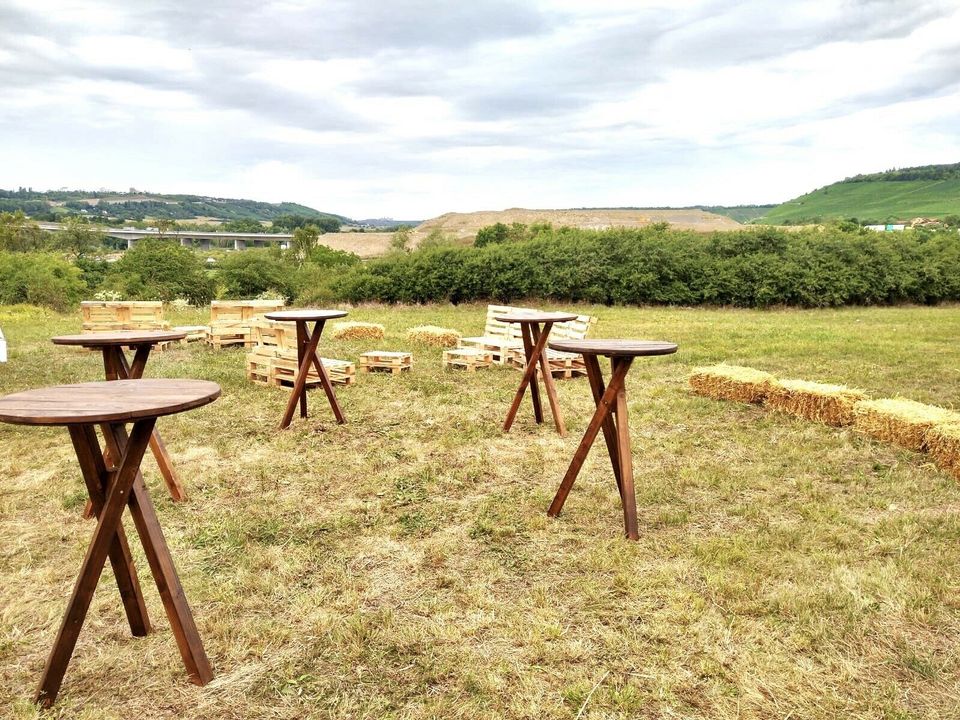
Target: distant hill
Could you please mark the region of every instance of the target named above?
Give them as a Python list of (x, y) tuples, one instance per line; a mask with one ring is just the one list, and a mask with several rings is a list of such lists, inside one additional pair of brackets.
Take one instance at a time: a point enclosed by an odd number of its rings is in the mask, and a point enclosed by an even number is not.
[(728, 230), (740, 227), (739, 223), (729, 217), (707, 212), (698, 208), (670, 209), (585, 208), (571, 209), (531, 209), (514, 208), (501, 211), (482, 211), (467, 213), (448, 213), (424, 222), (414, 229), (415, 240), (437, 230), (461, 240), (472, 240), (479, 229), (499, 222), (504, 224), (521, 223), (526, 224), (543, 223), (587, 229), (605, 229), (613, 227), (637, 228), (660, 222), (666, 222), (679, 229), (690, 229), (699, 231)]
[(204, 219), (225, 221), (240, 220), (270, 221), (281, 215), (298, 215), (317, 219), (332, 218), (342, 223), (350, 223), (349, 219), (343, 216), (322, 212), (300, 204), (291, 202), (271, 203), (249, 200), (191, 195), (130, 192), (66, 190), (42, 192), (21, 188), (17, 190), (0, 190), (0, 212), (20, 210), (38, 220), (59, 220), (71, 215), (123, 221), (140, 221), (146, 218), (180, 220)]
[(889, 170), (885, 172), (853, 176), (806, 194), (777, 206), (764, 215), (760, 222), (767, 224), (793, 224), (814, 223), (834, 219), (856, 218), (862, 222), (885, 222), (897, 220), (907, 220), (917, 217), (942, 218), (948, 215), (960, 215), (960, 163)]

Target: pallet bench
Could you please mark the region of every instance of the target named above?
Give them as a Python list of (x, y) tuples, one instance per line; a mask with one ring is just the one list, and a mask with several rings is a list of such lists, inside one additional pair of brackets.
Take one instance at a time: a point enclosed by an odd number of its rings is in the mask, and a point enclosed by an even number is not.
[(212, 301), (211, 306), (211, 317), (208, 336), (208, 343), (219, 349), (234, 345), (240, 345), (251, 348), (255, 343), (253, 336), (253, 326), (262, 321), (265, 313), (284, 309), (283, 300), (241, 300), (239, 301)]
[(413, 359), (412, 353), (399, 351), (371, 351), (360, 354), (360, 372), (368, 373), (376, 370), (380, 370), (398, 374), (412, 369)]
[(462, 368), (469, 372), (475, 372), (477, 369), (488, 368), (494, 363), (494, 357), (492, 351), (476, 348), (457, 348), (443, 351), (442, 362), (443, 367)]
[(163, 302), (158, 301), (81, 301), (82, 333), (111, 332), (127, 330), (170, 330), (170, 323), (164, 320)]

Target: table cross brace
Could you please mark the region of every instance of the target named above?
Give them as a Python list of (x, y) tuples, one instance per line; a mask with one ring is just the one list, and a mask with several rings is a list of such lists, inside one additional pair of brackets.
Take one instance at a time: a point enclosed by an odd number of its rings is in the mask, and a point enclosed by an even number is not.
[(280, 429), (286, 429), (290, 424), (299, 403), (300, 409), (300, 417), (307, 418), (307, 401), (306, 384), (311, 365), (315, 367), (320, 381), (338, 423), (343, 425), (346, 421), (333, 389), (332, 382), (317, 353), (317, 348), (325, 321), (315, 321), (312, 332), (309, 332), (305, 321), (296, 321), (298, 344), (298, 360), (299, 368), (292, 392), (280, 424)]

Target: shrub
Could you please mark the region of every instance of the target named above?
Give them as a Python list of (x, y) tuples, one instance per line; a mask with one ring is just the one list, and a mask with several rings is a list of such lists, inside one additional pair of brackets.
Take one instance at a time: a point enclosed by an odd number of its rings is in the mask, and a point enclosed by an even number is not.
[(228, 255), (218, 264), (217, 277), (224, 289), (223, 297), (230, 299), (252, 298), (269, 291), (278, 293), (288, 300), (294, 296), (292, 277), (294, 268), (284, 262), (276, 251), (268, 250), (248, 250)]
[(214, 296), (214, 284), (196, 254), (174, 240), (151, 238), (139, 241), (133, 249), (127, 251), (122, 258), (113, 265), (105, 283), (106, 289), (116, 290), (131, 299), (172, 301), (175, 297), (185, 297), (193, 306), (207, 305)]
[(339, 297), (351, 301), (411, 302), (493, 300), (507, 302), (528, 297), (613, 304), (707, 304), (758, 307), (777, 305), (828, 307), (852, 304), (929, 303), (960, 300), (960, 237), (951, 232), (879, 234), (839, 225), (791, 232), (767, 227), (704, 234), (670, 229), (664, 224), (639, 229), (583, 230), (534, 225), (523, 231), (507, 226), (492, 226), (480, 247), (435, 246), (408, 253), (396, 253), (351, 269), (337, 278), (331, 287)]
[(82, 299), (87, 287), (81, 276), (80, 270), (59, 256), (49, 253), (15, 253), (0, 251), (0, 304), (26, 303), (44, 306), (59, 310), (65, 310), (75, 305)]

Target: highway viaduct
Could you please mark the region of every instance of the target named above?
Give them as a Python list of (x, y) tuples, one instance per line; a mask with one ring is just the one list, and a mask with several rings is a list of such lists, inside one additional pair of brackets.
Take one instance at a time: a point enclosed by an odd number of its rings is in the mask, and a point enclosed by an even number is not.
[[(157, 229), (145, 229), (98, 227), (106, 236), (127, 241), (127, 249), (133, 248), (139, 239), (162, 237), (179, 240), (180, 244), (189, 247), (198, 247), (202, 250), (209, 250), (214, 242), (221, 241), (232, 242), (235, 250), (243, 250), (249, 247), (262, 247), (271, 243), (279, 243), (282, 249), (288, 248), (293, 236), (292, 234), (274, 233), (212, 232), (193, 231), (188, 229), (180, 229), (161, 234)], [(63, 228), (57, 223), (41, 223), (40, 228), (45, 231), (54, 232)], [(218, 242), (217, 247), (223, 247)]]

